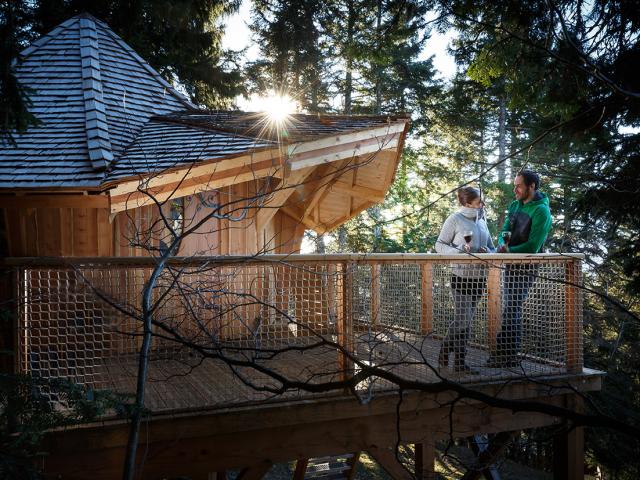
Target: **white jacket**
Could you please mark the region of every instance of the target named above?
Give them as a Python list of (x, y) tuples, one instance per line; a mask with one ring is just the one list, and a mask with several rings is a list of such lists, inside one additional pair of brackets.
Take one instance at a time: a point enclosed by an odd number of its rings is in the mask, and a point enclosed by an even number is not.
[[(464, 235), (464, 231), (473, 231), (473, 236), (471, 244), (471, 253), (478, 253), (480, 248), (484, 247), (490, 252), (496, 251), (495, 250), (486, 222), (483, 216), (477, 216), (481, 212), (477, 209), (463, 207), (448, 217), (445, 221), (435, 245), (435, 249), (437, 253), (446, 254), (465, 254), (463, 247), (465, 246)], [(458, 276), (478, 278), (486, 275), (486, 266), (478, 264), (452, 264), (452, 272)]]

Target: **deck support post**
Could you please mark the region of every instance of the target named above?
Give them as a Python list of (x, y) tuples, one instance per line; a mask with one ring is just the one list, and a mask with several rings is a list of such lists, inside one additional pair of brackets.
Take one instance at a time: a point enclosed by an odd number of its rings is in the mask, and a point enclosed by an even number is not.
[(476, 480), (483, 477), (487, 480), (499, 480), (500, 476), (495, 466), (497, 460), (509, 444), (514, 436), (519, 432), (515, 431), (509, 431), (507, 432), (500, 432), (493, 436), (487, 444), (483, 446), (479, 444), (477, 436), (471, 437), (470, 440), (471, 447), (477, 458), (475, 463), (461, 478), (461, 480)]
[(414, 445), (415, 453), (415, 476), (416, 480), (435, 480), (435, 446), (434, 441), (426, 440), (421, 443), (417, 443)]
[[(584, 480), (584, 427), (572, 425), (566, 422), (564, 427), (560, 433), (554, 436), (554, 480)], [(565, 398), (567, 407), (579, 412), (584, 411), (584, 399), (578, 395), (574, 394), (568, 394)]]
[(380, 467), (384, 470), (395, 480), (413, 480), (412, 475), (396, 457), (394, 448), (376, 447), (369, 447), (367, 450), (368, 454), (376, 461)]
[(305, 458), (301, 459), (296, 460), (296, 465), (294, 473), (292, 479), (295, 480), (304, 480), (305, 475), (307, 470), (309, 459)]

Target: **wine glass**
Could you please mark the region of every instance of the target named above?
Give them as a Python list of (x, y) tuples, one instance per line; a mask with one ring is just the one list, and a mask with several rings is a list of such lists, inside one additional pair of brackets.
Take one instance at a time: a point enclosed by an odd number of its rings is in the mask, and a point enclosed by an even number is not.
[(509, 231), (503, 231), (501, 234), (503, 240), (505, 245), (508, 246), (511, 239), (511, 232)]
[(463, 236), (466, 243), (470, 248), (471, 244), (473, 237), (473, 232), (472, 230), (468, 230), (463, 232)]

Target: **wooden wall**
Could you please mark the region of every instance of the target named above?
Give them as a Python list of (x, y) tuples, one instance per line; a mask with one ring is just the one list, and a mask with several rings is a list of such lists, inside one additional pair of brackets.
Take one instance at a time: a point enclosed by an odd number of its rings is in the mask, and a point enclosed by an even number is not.
[[(109, 208), (56, 207), (43, 205), (36, 207), (22, 207), (15, 205), (3, 209), (8, 256), (147, 256), (149, 250), (136, 245), (143, 244), (153, 248), (159, 247), (162, 237), (168, 242), (168, 235), (155, 204), (119, 213), (110, 219)], [(191, 228), (212, 212), (228, 215), (232, 220), (212, 218), (182, 241), (176, 254), (181, 256), (204, 255), (237, 255), (263, 253), (293, 253), (299, 251), (304, 231), (302, 224), (280, 210), (258, 233), (255, 220), (257, 210), (250, 202), (259, 186), (258, 182), (245, 182), (215, 191), (184, 197), (184, 229)], [(169, 216), (170, 206), (168, 201), (163, 208), (164, 215)], [(78, 196), (77, 204), (82, 206), (82, 196)]]
[(76, 208), (66, 207), (60, 208), (40, 207), (36, 208), (6, 208), (4, 212), (6, 228), (8, 256), (110, 256), (114, 255), (113, 246), (113, 227), (109, 220), (109, 210), (105, 208)]

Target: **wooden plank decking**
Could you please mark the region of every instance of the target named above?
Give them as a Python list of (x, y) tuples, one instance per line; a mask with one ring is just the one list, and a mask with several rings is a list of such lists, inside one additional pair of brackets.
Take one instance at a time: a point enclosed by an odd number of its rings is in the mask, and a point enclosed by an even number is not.
[[(257, 390), (262, 387), (279, 388), (275, 381), (248, 368), (238, 368), (235, 373), (221, 360), (203, 359), (177, 354), (175, 358), (157, 359), (150, 362), (146, 405), (153, 413), (257, 404), (342, 395), (343, 391), (320, 394), (292, 390), (282, 393), (273, 393)], [(356, 336), (356, 352), (358, 358), (367, 364), (377, 366), (409, 380), (419, 380), (429, 383), (440, 381), (440, 376), (469, 384), (564, 374), (566, 370), (562, 367), (524, 358), (519, 369), (494, 369), (485, 367), (488, 355), (487, 351), (472, 346), (468, 348), (467, 364), (478, 373), (455, 373), (449, 368), (440, 370), (436, 369), (440, 340), (405, 333), (392, 339), (388, 332), (377, 336), (361, 335)], [(261, 364), (292, 379), (313, 383), (339, 379), (337, 352), (331, 348), (322, 347), (308, 351), (286, 351), (270, 359), (256, 360)], [(137, 356), (123, 356), (106, 359), (99, 377), (115, 392), (135, 394), (137, 367)], [(392, 390), (394, 385), (375, 377), (372, 387), (377, 392)], [(273, 343), (260, 345), (263, 349), (284, 347)], [(246, 382), (252, 382), (256, 389), (240, 380), (236, 375), (241, 375)], [(358, 386), (363, 393), (369, 383)], [(304, 345), (305, 341), (299, 341), (298, 345)]]

